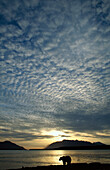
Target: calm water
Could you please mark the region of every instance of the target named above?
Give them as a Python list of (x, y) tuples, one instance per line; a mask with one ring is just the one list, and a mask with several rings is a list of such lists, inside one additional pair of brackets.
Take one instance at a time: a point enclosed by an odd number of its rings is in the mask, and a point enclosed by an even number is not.
[(37, 166), (42, 165), (58, 165), (63, 164), (59, 161), (59, 157), (65, 155), (70, 155), (72, 159), (72, 163), (84, 163), (97, 162), (106, 163), (110, 163), (110, 150), (87, 150), (81, 151), (83, 150), (57, 150), (59, 151), (53, 150), (49, 151), (43, 150), (37, 150), (35, 151), (0, 151), (0, 170), (4, 170), (12, 168), (21, 168), (22, 166), (27, 167)]

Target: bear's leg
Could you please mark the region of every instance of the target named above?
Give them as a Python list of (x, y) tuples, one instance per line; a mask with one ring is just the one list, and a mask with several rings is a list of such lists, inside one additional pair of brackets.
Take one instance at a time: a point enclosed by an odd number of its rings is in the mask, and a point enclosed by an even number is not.
[(67, 164), (66, 163), (63, 159), (63, 165)]
[(70, 162), (68, 160), (67, 165), (70, 165)]

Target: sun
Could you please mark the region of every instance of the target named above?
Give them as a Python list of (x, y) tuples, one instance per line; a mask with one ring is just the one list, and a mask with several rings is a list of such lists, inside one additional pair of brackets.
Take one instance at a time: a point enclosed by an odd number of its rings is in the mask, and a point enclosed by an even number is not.
[(55, 130), (51, 130), (48, 134), (53, 136), (54, 137), (60, 137), (64, 135), (65, 135), (65, 133), (60, 131)]
[[(48, 131), (44, 130), (42, 131), (42, 135), (45, 135), (50, 136), (50, 140), (53, 141), (60, 141), (66, 139), (67, 135), (65, 132), (53, 129), (54, 130), (50, 130)], [(48, 139), (49, 141), (49, 138)]]

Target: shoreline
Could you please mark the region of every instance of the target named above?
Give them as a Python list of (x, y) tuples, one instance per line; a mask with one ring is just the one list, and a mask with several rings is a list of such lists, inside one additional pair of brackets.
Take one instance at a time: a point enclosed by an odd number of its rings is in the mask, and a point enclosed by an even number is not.
[(24, 167), (16, 169), (7, 169), (10, 170), (110, 170), (110, 164), (101, 163), (97, 162), (92, 162), (94, 163), (73, 163), (69, 165), (64, 165), (66, 166), (62, 165), (51, 165), (45, 166), (29, 167)]

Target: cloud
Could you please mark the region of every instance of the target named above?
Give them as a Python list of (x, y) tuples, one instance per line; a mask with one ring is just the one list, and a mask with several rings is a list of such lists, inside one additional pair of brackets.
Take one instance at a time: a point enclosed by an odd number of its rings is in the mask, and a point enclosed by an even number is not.
[(1, 132), (1, 138), (3, 138), (8, 139), (6, 138), (11, 139), (13, 138), (14, 140), (14, 138), (19, 140), (30, 141), (34, 140), (35, 139), (46, 139), (53, 138), (53, 136), (51, 135), (37, 135), (30, 133), (26, 133), (22, 132), (12, 131), (7, 133), (7, 132), (4, 133), (2, 132), (3, 130)]
[[(87, 0), (83, 2), (78, 0), (72, 1), (63, 0), (59, 1), (43, 1), (35, 0), (23, 2), (14, 0), (13, 2), (5, 0), (6, 1), (0, 1), (0, 36), (1, 40), (0, 61), (0, 92), (1, 98), (0, 102), (1, 110), (1, 120), (4, 120), (4, 130), (8, 126), (16, 129), (16, 125), (21, 121), (20, 125), (18, 129), (27, 129), (31, 131), (32, 128), (39, 129), (46, 128), (55, 126), (56, 128), (67, 129), (80, 132), (88, 129), (92, 132), (98, 130), (109, 129), (109, 105), (110, 93), (109, 84), (110, 80), (109, 75), (110, 71), (109, 67), (110, 63), (109, 52), (110, 52), (109, 45), (110, 47), (109, 36), (110, 32), (109, 15), (109, 1), (107, 0), (102, 3)], [(29, 126), (23, 128), (22, 124), (25, 124), (26, 122)], [(88, 122), (90, 122), (90, 126), (88, 128)]]

